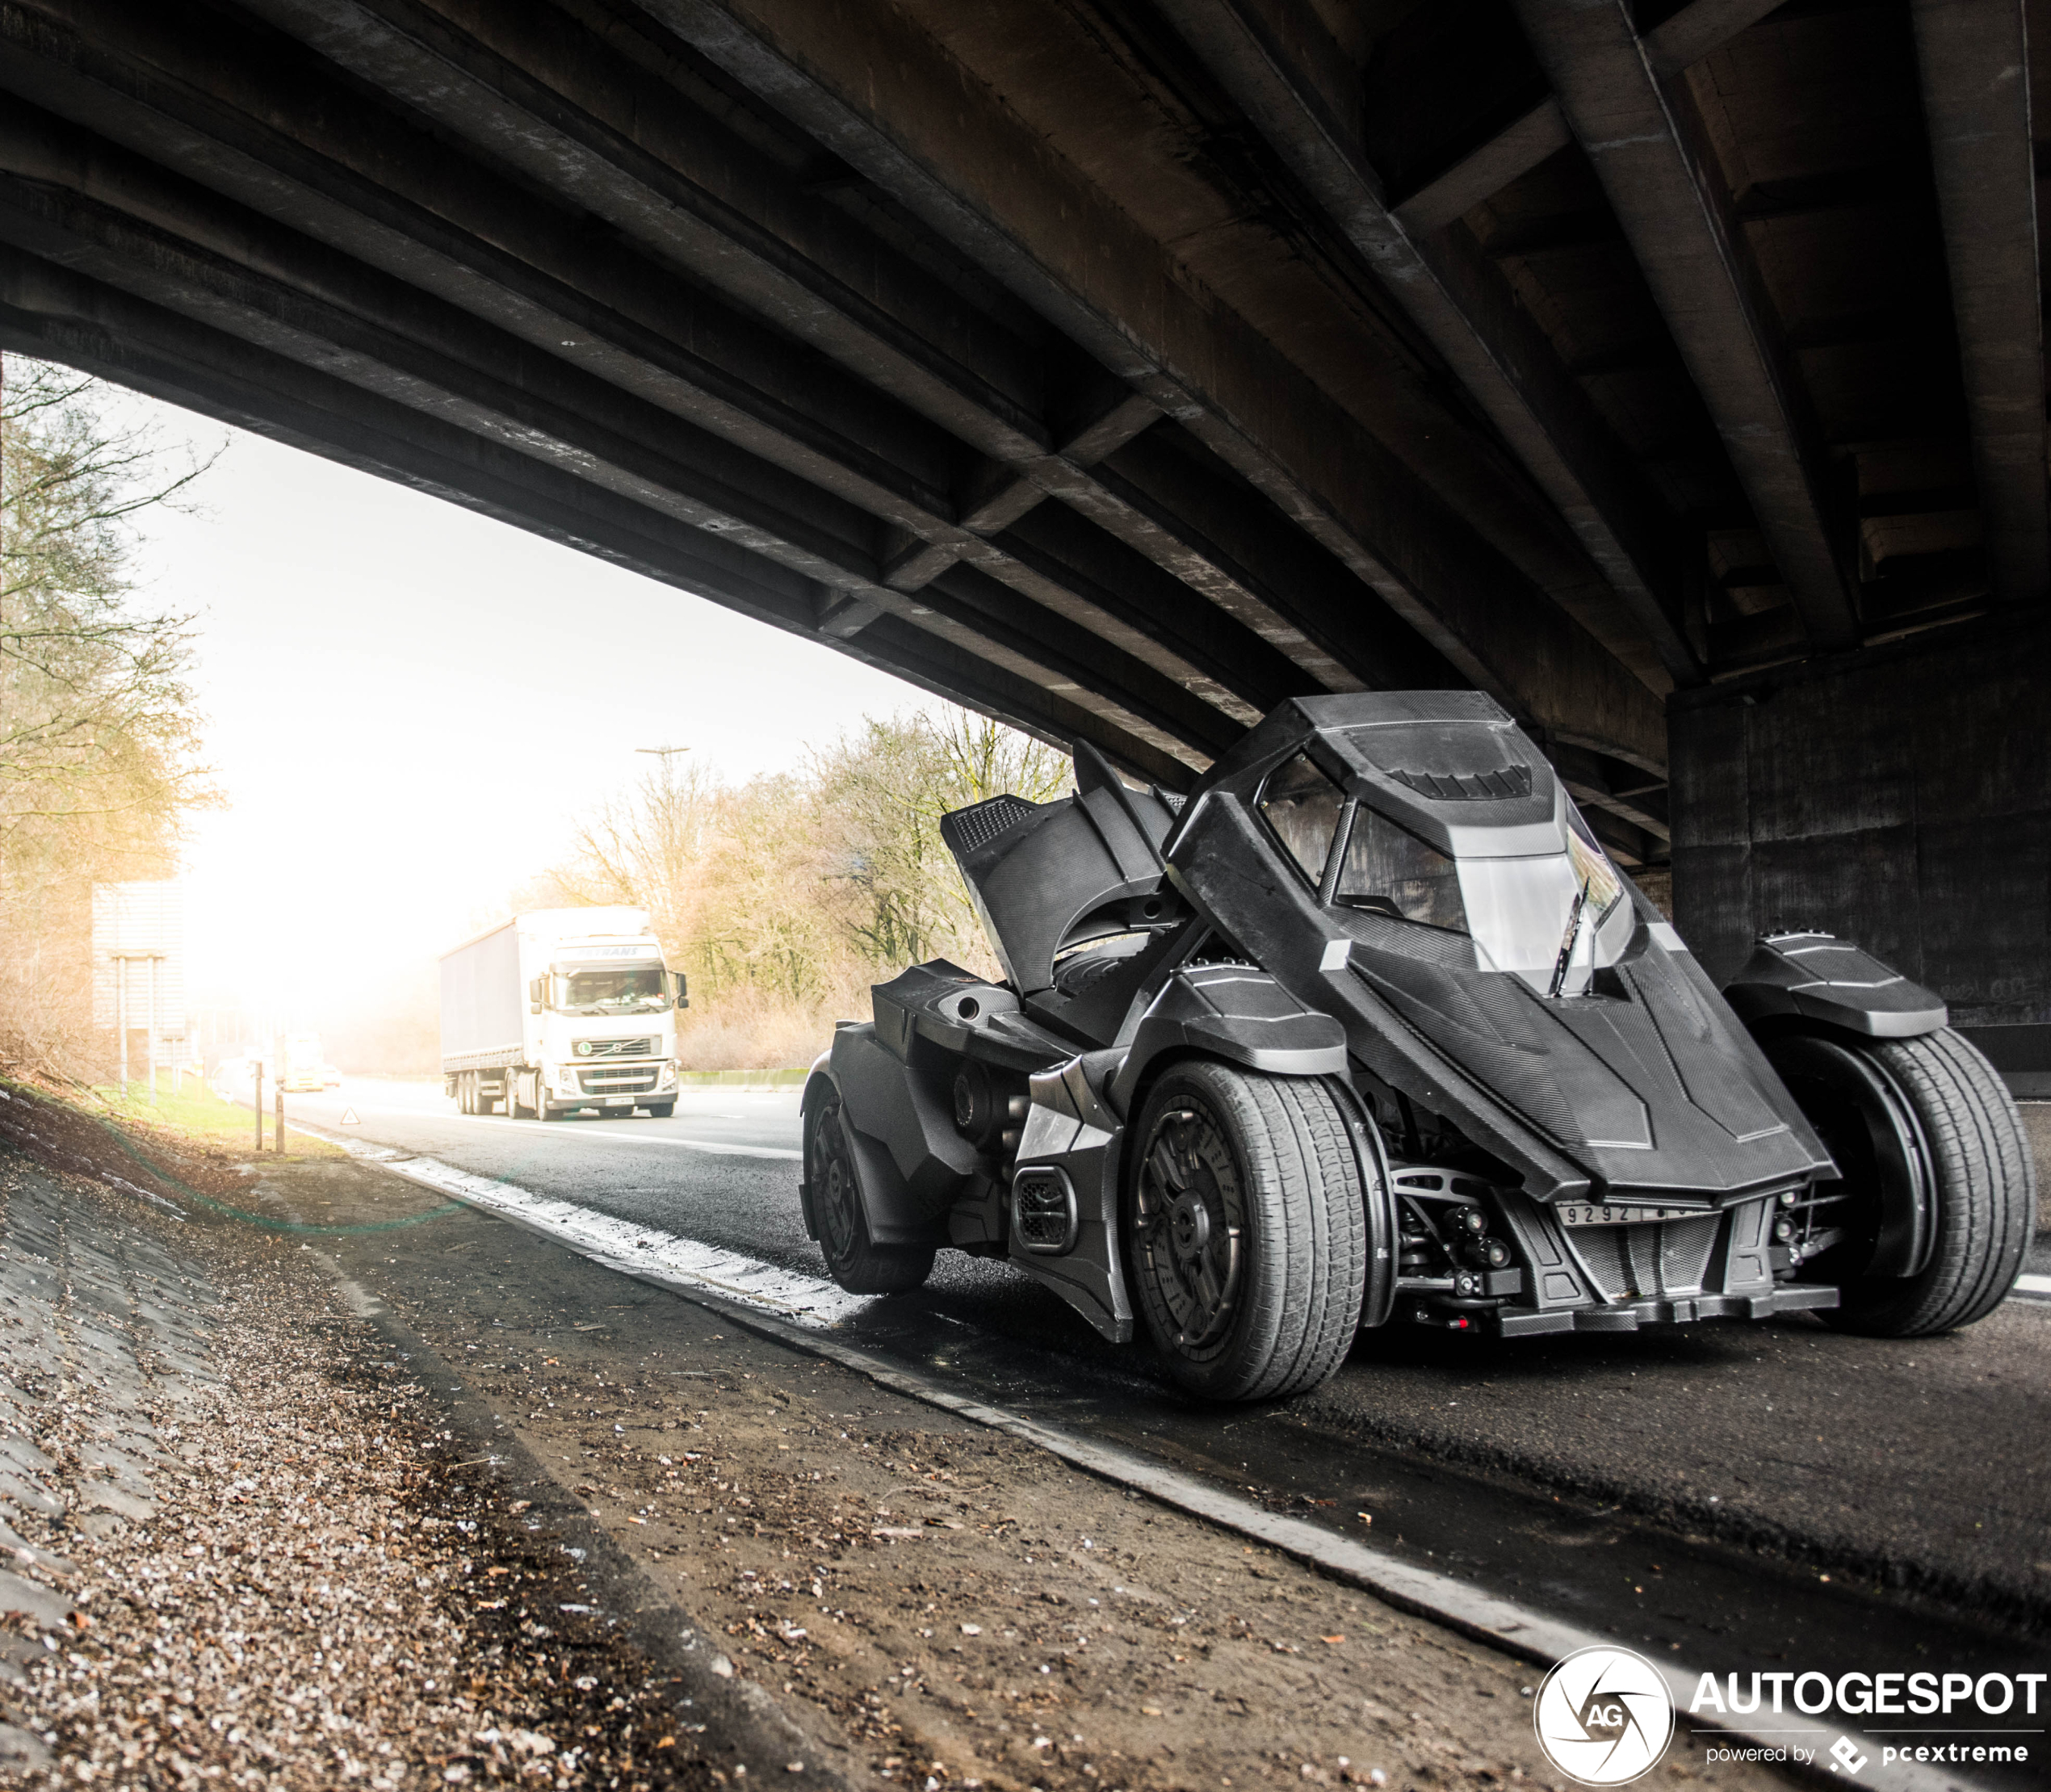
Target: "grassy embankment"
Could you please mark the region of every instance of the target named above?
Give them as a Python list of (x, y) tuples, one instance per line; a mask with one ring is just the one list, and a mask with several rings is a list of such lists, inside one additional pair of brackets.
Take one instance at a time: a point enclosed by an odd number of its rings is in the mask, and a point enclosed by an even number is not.
[[(160, 1072), (157, 1102), (148, 1101), (144, 1081), (132, 1081), (126, 1099), (116, 1085), (99, 1086), (92, 1090), (107, 1114), (126, 1125), (157, 1129), (182, 1139), (242, 1156), (254, 1155), (255, 1127), (252, 1110), (247, 1104), (220, 1100), (202, 1078), (187, 1074), (178, 1093), (173, 1093), (169, 1071)], [(340, 1147), (297, 1130), (287, 1118), (284, 1161), (346, 1156)], [(276, 1156), (272, 1105), (266, 1102), (264, 1128), (266, 1159)]]

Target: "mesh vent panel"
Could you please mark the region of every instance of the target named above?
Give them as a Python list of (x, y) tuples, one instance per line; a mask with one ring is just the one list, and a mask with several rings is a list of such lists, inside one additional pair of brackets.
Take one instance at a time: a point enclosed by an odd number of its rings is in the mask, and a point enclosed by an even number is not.
[(1659, 1226), (1659, 1270), (1663, 1293), (1683, 1294), (1700, 1291), (1719, 1223), (1719, 1215), (1707, 1214), (1697, 1217), (1665, 1222)]
[(1629, 1274), (1625, 1253), (1624, 1228), (1614, 1226), (1577, 1228), (1570, 1234), (1600, 1293), (1606, 1301), (1618, 1301), (1629, 1290)]
[(941, 829), (945, 843), (958, 858), (972, 853), (1034, 813), (1037, 806), (1014, 795), (1005, 794), (949, 813), (942, 818)]

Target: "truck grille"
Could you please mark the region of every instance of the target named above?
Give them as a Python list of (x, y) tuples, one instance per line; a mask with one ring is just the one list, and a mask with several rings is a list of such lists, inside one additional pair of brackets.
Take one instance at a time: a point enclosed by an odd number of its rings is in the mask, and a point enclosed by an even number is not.
[(580, 1072), (581, 1091), (588, 1095), (626, 1093), (652, 1091), (656, 1084), (659, 1066), (648, 1065), (613, 1069)]
[(595, 1040), (588, 1042), (589, 1051), (581, 1055), (593, 1058), (634, 1058), (653, 1055), (656, 1043), (652, 1038), (633, 1039)]

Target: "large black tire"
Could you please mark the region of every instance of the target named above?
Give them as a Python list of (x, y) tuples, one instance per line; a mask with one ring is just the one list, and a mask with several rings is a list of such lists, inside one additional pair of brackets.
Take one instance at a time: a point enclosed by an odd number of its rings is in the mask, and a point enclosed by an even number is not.
[[(1847, 1230), (1846, 1241), (1804, 1266), (1803, 1279), (1836, 1282), (1841, 1291), (1839, 1308), (1818, 1316), (1833, 1328), (1869, 1337), (1921, 1337), (1952, 1330), (1982, 1319), (2008, 1295), (2035, 1224), (2035, 1173), (2028, 1140), (2012, 1097), (1982, 1053), (1950, 1029), (1914, 1039), (1853, 1044), (1799, 1036), (1769, 1043), (1766, 1049), (1839, 1164), (1848, 1200), (1831, 1213)], [(1928, 1256), (1921, 1269), (1904, 1275), (1874, 1267), (1886, 1249), (1883, 1232), (1898, 1234), (1918, 1181), (1927, 1193)]]
[(652, 1102), (646, 1105), (646, 1110), (651, 1118), (669, 1118), (673, 1114), (675, 1104), (673, 1101)]
[(1176, 1064), (1156, 1084), (1137, 1127), (1126, 1211), (1128, 1246), (1140, 1304), (1156, 1345), (1175, 1379), (1190, 1391), (1218, 1400), (1251, 1400), (1292, 1395), (1327, 1380), (1344, 1358), (1357, 1329), (1367, 1265), (1364, 1194), (1346, 1117), (1333, 1093), (1318, 1080), (1266, 1076), (1205, 1060)]
[(805, 1140), (806, 1163), (820, 1244), (829, 1274), (845, 1290), (858, 1295), (891, 1295), (912, 1291), (922, 1285), (929, 1276), (936, 1253), (932, 1248), (886, 1248), (872, 1243), (857, 1182), (852, 1150), (845, 1134), (839, 1100), (830, 1096), (812, 1112)]

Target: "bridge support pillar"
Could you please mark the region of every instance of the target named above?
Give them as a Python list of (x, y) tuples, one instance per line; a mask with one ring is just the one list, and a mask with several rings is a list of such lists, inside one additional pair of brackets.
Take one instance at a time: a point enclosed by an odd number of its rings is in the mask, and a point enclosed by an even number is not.
[(1756, 933), (1810, 927), (1850, 937), (1946, 997), (1955, 1023), (1985, 1049), (2018, 1094), (2051, 1096), (2051, 627), (1990, 618), (1949, 630), (1678, 693), (1669, 701), (1675, 916), (1680, 930), (1719, 984), (1735, 970)]

